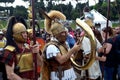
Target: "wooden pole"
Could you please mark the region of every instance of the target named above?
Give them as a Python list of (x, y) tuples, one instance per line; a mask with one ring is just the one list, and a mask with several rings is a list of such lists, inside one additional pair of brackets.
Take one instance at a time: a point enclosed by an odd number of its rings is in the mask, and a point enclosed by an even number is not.
[[(106, 31), (105, 42), (107, 41), (108, 28), (109, 22), (110, 9), (110, 0), (108, 0), (107, 13), (107, 19), (106, 26), (107, 30)], [(104, 80), (104, 63), (102, 63), (102, 80)], [(106, 47), (104, 50), (104, 55), (107, 56), (105, 55), (106, 51)]]
[[(34, 5), (34, 0), (31, 1), (32, 7), (32, 21), (33, 33), (33, 43), (36, 44), (36, 40), (35, 27), (35, 18)], [(37, 53), (33, 53), (33, 58), (34, 66), (33, 64), (34, 68), (34, 80), (38, 80), (37, 67)]]

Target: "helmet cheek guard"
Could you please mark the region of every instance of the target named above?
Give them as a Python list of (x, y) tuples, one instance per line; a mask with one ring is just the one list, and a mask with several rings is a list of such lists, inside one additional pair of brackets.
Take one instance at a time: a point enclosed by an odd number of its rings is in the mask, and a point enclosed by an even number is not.
[(13, 37), (16, 42), (23, 43), (27, 41), (23, 38), (23, 37), (21, 33), (17, 33), (19, 34), (14, 34)]

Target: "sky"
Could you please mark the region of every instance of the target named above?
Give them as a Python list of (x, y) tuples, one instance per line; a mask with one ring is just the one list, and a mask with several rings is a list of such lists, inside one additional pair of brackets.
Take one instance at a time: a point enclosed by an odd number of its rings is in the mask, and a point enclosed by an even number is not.
[[(29, 3), (25, 3), (24, 1), (20, 0), (15, 0), (15, 1), (11, 6), (15, 7), (17, 5), (22, 5), (26, 7), (26, 9), (29, 5)], [(75, 8), (75, 6), (77, 2), (75, 0), (67, 0), (64, 2), (60, 2), (62, 3), (66, 3), (66, 4), (70, 2), (68, 1), (71, 1), (71, 3)], [(89, 4), (92, 5), (96, 4), (94, 3), (96, 2), (97, 4), (98, 0), (89, 0)], [(83, 3), (88, 0), (78, 0), (79, 2)]]
[(26, 7), (27, 9), (29, 5), (29, 3), (27, 2), (25, 2), (21, 0), (14, 0), (16, 1), (12, 4), (10, 4), (11, 6), (16, 7), (16, 5), (22, 6), (20, 5), (22, 5)]
[[(18, 6), (22, 5), (26, 7), (27, 9), (29, 5), (29, 3), (27, 2), (25, 3), (24, 1), (20, 0), (14, 0), (16, 1), (12, 4), (9, 4), (14, 7), (17, 5), (20, 5)], [(63, 1), (59, 3), (64, 3), (68, 4), (69, 2), (70, 1), (71, 1), (71, 3), (73, 6), (74, 8), (77, 3), (76, 0), (66, 0), (67, 1)], [(89, 0), (89, 3), (90, 7), (91, 5), (95, 5), (95, 3), (98, 3), (98, 0)], [(88, 1), (88, 0), (78, 0), (79, 2), (84, 3), (86, 1)], [(111, 0), (109, 1), (113, 1), (115, 0)]]

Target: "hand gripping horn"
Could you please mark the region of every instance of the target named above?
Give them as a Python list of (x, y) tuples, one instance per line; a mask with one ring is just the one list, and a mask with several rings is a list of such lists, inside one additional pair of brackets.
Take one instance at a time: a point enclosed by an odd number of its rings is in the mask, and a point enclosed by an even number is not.
[(91, 47), (90, 58), (88, 62), (84, 65), (79, 65), (74, 61), (74, 57), (71, 57), (70, 59), (72, 62), (74, 66), (77, 70), (85, 70), (89, 68), (93, 63), (95, 60), (96, 52), (95, 48), (96, 50), (96, 42), (93, 31), (92, 30), (85, 22), (79, 19), (76, 19), (76, 24), (83, 29), (89, 38), (90, 39)]

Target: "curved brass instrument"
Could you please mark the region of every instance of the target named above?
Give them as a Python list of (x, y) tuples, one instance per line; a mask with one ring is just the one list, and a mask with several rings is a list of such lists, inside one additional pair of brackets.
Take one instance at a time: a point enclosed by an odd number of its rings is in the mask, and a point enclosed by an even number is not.
[(95, 48), (96, 50), (96, 43), (93, 31), (92, 30), (85, 22), (79, 19), (76, 19), (76, 24), (83, 29), (89, 38), (90, 39), (91, 47), (90, 59), (89, 60), (86, 64), (82, 66), (83, 65), (79, 65), (75, 62), (74, 57), (72, 57), (70, 58), (74, 66), (77, 70), (85, 70), (89, 68), (93, 63), (95, 60), (96, 52)]

